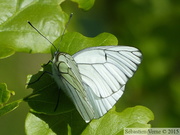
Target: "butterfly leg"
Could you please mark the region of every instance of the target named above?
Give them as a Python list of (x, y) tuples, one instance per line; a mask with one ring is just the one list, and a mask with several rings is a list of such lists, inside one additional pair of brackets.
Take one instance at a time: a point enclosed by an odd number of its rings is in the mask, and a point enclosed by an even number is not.
[(54, 109), (54, 113), (57, 109), (59, 104), (60, 96), (60, 91), (62, 90), (58, 89), (58, 96), (56, 105)]
[(42, 76), (43, 78), (44, 74), (50, 74), (48, 75), (52, 76), (52, 73), (47, 71), (45, 71), (34, 81), (26, 84), (29, 85), (33, 84), (37, 82), (41, 79)]
[(47, 63), (42, 65), (41, 67), (47, 67), (45, 66), (49, 65), (49, 63), (52, 63), (52, 60), (49, 60)]

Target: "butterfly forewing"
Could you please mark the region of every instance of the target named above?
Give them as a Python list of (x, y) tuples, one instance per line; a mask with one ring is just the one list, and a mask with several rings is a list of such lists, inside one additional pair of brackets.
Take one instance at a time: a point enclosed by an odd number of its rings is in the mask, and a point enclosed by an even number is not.
[(75, 105), (77, 109), (85, 121), (88, 122), (94, 117), (94, 114), (93, 109), (91, 105), (87, 100), (87, 96), (83, 86), (81, 77), (79, 71), (75, 62), (73, 58), (69, 54), (61, 53), (57, 53), (54, 57), (52, 66), (53, 76), (60, 89), (61, 89), (68, 95)]

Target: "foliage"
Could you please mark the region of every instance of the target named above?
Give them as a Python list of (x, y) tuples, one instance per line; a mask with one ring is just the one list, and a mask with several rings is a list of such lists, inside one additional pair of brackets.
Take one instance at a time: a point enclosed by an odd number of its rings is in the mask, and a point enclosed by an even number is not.
[[(125, 109), (123, 112), (119, 112), (113, 109), (100, 119), (91, 121), (93, 122), (87, 124), (83, 121), (79, 114), (66, 96), (60, 91), (58, 90), (56, 85), (51, 77), (45, 74), (39, 81), (27, 86), (33, 89), (32, 94), (12, 102), (7, 103), (11, 95), (14, 95), (14, 92), (8, 90), (6, 84), (2, 83), (0, 86), (0, 100), (1, 106), (0, 111), (0, 115), (3, 115), (19, 107), (19, 103), (26, 101), (31, 108), (27, 116), (25, 123), (25, 131), (27, 135), (46, 134), (93, 134), (122, 134), (123, 128), (128, 127), (150, 127), (150, 124), (146, 124), (150, 121), (154, 119), (154, 117), (151, 111), (145, 107), (141, 106), (137, 106)], [(67, 32), (62, 39), (61, 35), (68, 20), (68, 14), (62, 10), (61, 5), (63, 0), (40, 1), (36, 0), (24, 0), (8, 2), (6, 1), (0, 0), (1, 5), (0, 8), (0, 58), (2, 59), (11, 56), (16, 52), (35, 53), (51, 53), (51, 44), (42, 38), (42, 36), (36, 32), (33, 28), (28, 25), (27, 21), (29, 21), (46, 37), (51, 41), (55, 41), (52, 43), (59, 48), (62, 52), (66, 52), (70, 54), (73, 54), (78, 51), (91, 46), (114, 45), (118, 44), (117, 38), (113, 35), (109, 33), (102, 33), (93, 38), (86, 37), (77, 32)], [(93, 5), (95, 0), (87, 0), (86, 2), (83, 0), (72, 0), (80, 6), (78, 7), (88, 11)], [(51, 71), (50, 65), (45, 65), (37, 74), (28, 76), (28, 82), (34, 82), (41, 75), (43, 71)], [(54, 111), (59, 93), (60, 92), (60, 99), (57, 111)], [(110, 126), (113, 130), (108, 130)]]
[(7, 89), (7, 85), (5, 83), (1, 83), (0, 86), (0, 98), (1, 96), (0, 101), (0, 116), (1, 116), (7, 113), (12, 111), (18, 107), (20, 102), (19, 100), (14, 102), (10, 103), (7, 104), (8, 100), (10, 99), (11, 95), (14, 95), (15, 94), (14, 91), (11, 91)]
[(120, 113), (115, 111), (115, 108), (111, 109), (105, 116), (97, 120), (93, 120), (90, 124), (87, 125), (79, 116), (77, 111), (75, 110), (66, 114), (55, 115), (51, 116), (34, 113), (30, 112), (27, 117), (25, 125), (27, 135), (31, 135), (52, 134), (67, 134), (71, 131), (71, 135), (77, 135), (82, 133), (82, 135), (97, 135), (101, 134), (106, 135), (123, 135), (123, 131), (125, 127), (128, 128), (137, 127), (146, 128), (150, 128), (150, 124), (146, 124), (151, 120), (153, 120), (153, 113), (148, 109), (144, 107), (140, 106), (135, 106), (137, 107), (129, 108), (125, 109), (124, 111)]

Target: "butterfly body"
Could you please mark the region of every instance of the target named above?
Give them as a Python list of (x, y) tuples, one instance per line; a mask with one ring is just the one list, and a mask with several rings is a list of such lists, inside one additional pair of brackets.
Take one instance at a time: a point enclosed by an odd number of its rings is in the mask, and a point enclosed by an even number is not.
[(121, 46), (104, 46), (100, 47), (93, 47), (82, 50), (72, 56), (66, 53), (56, 52), (52, 61), (52, 68), (53, 76), (59, 88), (63, 90), (69, 97), (72, 101), (84, 120), (88, 122), (93, 119), (98, 118), (102, 116), (109, 110), (110, 110), (122, 95), (125, 88), (125, 85), (129, 78), (131, 78), (137, 69), (137, 65), (139, 65), (141, 61), (141, 57), (142, 55), (139, 50), (133, 47)]

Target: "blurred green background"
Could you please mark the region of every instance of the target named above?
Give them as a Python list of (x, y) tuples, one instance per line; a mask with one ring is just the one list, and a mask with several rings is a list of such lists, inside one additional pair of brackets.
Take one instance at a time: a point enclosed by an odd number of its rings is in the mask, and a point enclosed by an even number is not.
[[(180, 0), (110, 0), (97, 0), (92, 9), (87, 12), (85, 12), (77, 8), (77, 5), (69, 1), (62, 4), (64, 10), (68, 13), (75, 13), (68, 28), (69, 31), (76, 31), (82, 33), (83, 35), (93, 37), (103, 32), (108, 32), (114, 34), (118, 39), (120, 45), (128, 45), (137, 47), (143, 52), (143, 61), (135, 75), (128, 83), (124, 94), (117, 104), (117, 110), (121, 112), (124, 108), (138, 105), (142, 105), (147, 107), (152, 110), (155, 116), (155, 120), (151, 122), (152, 127), (180, 127), (180, 52)], [(26, 75), (35, 73), (39, 70), (41, 63), (46, 63), (51, 58), (50, 54), (34, 54), (16, 53), (16, 54), (8, 58), (0, 60), (0, 82), (4, 82), (7, 83), (9, 89), (15, 91), (16, 95), (12, 97), (11, 101), (22, 98), (32, 91), (25, 89)], [(6, 115), (0, 118), (0, 128), (1, 126), (0, 134), (16, 135), (24, 135), (24, 121), (29, 108), (26, 103), (21, 103), (19, 108), (13, 112)]]

